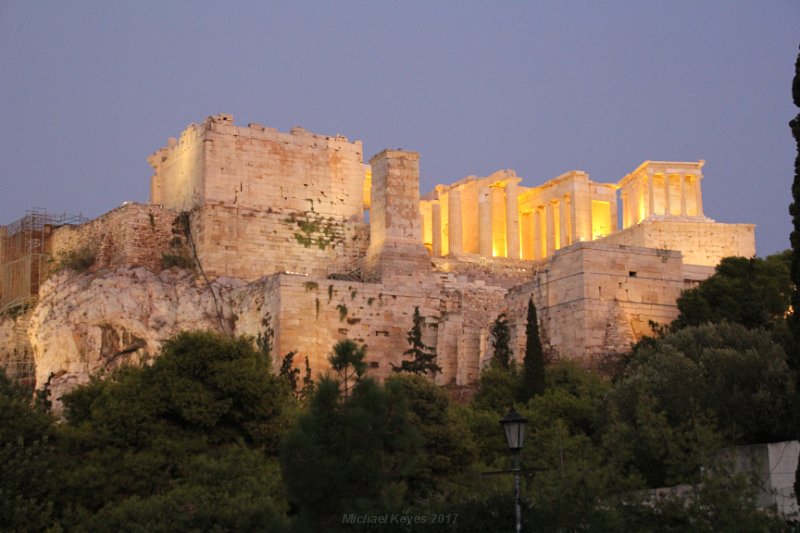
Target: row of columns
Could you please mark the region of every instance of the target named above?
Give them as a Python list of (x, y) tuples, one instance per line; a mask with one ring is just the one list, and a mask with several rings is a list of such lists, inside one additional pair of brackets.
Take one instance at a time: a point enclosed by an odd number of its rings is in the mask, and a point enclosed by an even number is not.
[[(623, 227), (629, 227), (656, 213), (654, 175), (649, 173), (646, 177), (647, 182), (646, 203), (641, 179), (637, 180), (634, 186), (628, 187), (621, 195), (623, 206)], [(694, 175), (674, 174), (664, 174), (663, 192), (664, 196), (663, 213), (657, 213), (668, 216), (672, 216), (671, 199), (671, 177), (678, 177), (680, 185), (680, 211), (679, 216), (688, 216), (687, 205), (687, 188), (692, 188), (691, 193), (694, 200), (695, 212), (692, 216), (704, 217), (700, 182), (700, 178)], [(639, 216), (637, 211), (641, 206), (645, 206), (644, 212)]]
[[(517, 183), (520, 178), (506, 180), (504, 183), (480, 187), (478, 194), (477, 213), (468, 213), (468, 216), (478, 216), (478, 246), (480, 255), (490, 257), (497, 255), (516, 259), (520, 258), (518, 198)], [(463, 255), (462, 198), (461, 191), (455, 188), (448, 191), (447, 210), (447, 222), (448, 254)], [(442, 254), (441, 234), (442, 236), (441, 205), (435, 201), (432, 206), (432, 250), (435, 257)], [(494, 221), (502, 219), (504, 228), (500, 226), (503, 250), (494, 250), (495, 234), (499, 224)]]
[[(520, 243), (520, 221), (516, 182), (509, 181), (503, 184), (480, 188), (478, 192), (478, 254), (485, 257), (499, 256), (517, 259), (521, 258), (521, 248), (526, 251), (526, 259), (539, 259), (552, 255), (556, 250), (573, 243), (575, 239), (577, 225), (575, 204), (569, 193), (549, 201), (523, 214), (522, 238), (524, 242)], [(457, 255), (463, 254), (463, 236), (461, 190), (453, 189), (448, 192), (447, 209), (447, 222), (448, 254)], [(439, 202), (433, 202), (431, 211), (432, 251), (434, 256), (442, 256), (442, 209)], [(503, 243), (495, 238), (500, 215), (504, 216)], [(493, 249), (494, 245), (504, 245), (503, 249)], [(504, 207), (503, 212), (497, 212), (500, 205)]]

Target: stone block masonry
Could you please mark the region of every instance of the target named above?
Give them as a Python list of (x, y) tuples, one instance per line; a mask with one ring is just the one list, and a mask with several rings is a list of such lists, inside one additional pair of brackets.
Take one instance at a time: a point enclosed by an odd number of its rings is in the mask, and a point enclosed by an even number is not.
[(52, 256), (57, 267), (60, 260), (70, 252), (85, 250), (94, 256), (93, 270), (113, 268), (121, 266), (143, 266), (155, 272), (162, 270), (164, 254), (174, 253), (172, 242), (174, 237), (173, 228), (176, 216), (175, 211), (154, 205), (128, 203), (87, 223), (77, 226), (63, 226), (56, 229), (52, 236)]
[[(256, 124), (235, 126), (231, 115), (219, 114), (191, 126), (148, 159), (153, 167), (150, 205), (127, 204), (81, 227), (56, 229), (51, 240), (55, 255), (90, 246), (97, 257), (91, 272), (80, 276), (59, 274), (58, 287), (47, 285), (47, 298), (34, 309), (30, 335), (40, 377), (63, 372), (63, 384), (85, 380), (85, 373), (126, 360), (147, 360), (168, 335), (186, 327), (206, 327), (269, 340), (276, 368), (287, 352), (296, 351), (295, 365), (302, 368), (307, 355), (314, 375), (327, 370), (333, 344), (347, 337), (368, 346), (369, 373), (382, 379), (402, 360), (415, 306), (425, 318), (424, 342), (436, 348), (442, 373), (435, 378), (439, 384), (473, 385), (492, 356), (490, 326), (501, 312), (509, 317), (514, 359), (523, 359), (527, 303), (532, 297), (537, 307), (543, 345), (550, 358), (569, 358), (591, 366), (607, 354), (623, 352), (650, 330), (649, 321), (667, 323), (677, 316), (676, 300), (682, 291), (705, 279), (724, 255), (753, 255), (755, 248), (752, 224), (718, 224), (704, 214), (701, 187), (703, 162), (646, 162), (616, 183), (594, 183), (584, 171), (569, 171), (538, 186), (526, 186), (513, 170), (500, 170), (484, 177), (471, 176), (419, 196), (419, 153), (385, 149), (364, 165), (361, 142), (294, 129), (285, 134)], [(191, 242), (215, 292), (195, 272), (163, 270), (165, 257)], [(173, 286), (181, 287), (182, 316), (174, 316), (149, 295), (172, 296)], [(61, 293), (79, 299), (86, 312), (62, 300)], [(14, 327), (0, 324), (5, 339)], [(131, 302), (123, 310), (115, 302)]]

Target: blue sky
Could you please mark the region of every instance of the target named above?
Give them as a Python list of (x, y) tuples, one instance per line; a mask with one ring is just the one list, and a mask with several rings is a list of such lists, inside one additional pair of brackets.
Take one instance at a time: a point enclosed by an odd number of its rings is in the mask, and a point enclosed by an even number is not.
[(798, 111), (791, 103), (791, 81), (800, 42), (800, 2), (638, 1), (426, 2), (177, 2), (60, 2), (0, 1), (0, 100), (4, 116), (0, 124), (0, 224), (12, 222), (34, 207), (95, 217), (127, 200), (147, 201), (151, 170), (145, 158), (191, 123), (221, 112), (233, 114), (238, 125), (256, 122), (285, 131), (296, 125), (323, 134), (341, 134), (364, 142), (365, 159), (386, 147), (420, 151), (423, 192), (471, 174), (483, 175), (511, 167), (531, 186), (573, 169), (585, 170), (596, 181), (617, 181), (644, 160), (705, 160), (704, 202), (706, 214), (719, 221), (756, 223), (758, 254), (765, 255), (788, 247), (790, 190), (795, 149), (787, 123)]

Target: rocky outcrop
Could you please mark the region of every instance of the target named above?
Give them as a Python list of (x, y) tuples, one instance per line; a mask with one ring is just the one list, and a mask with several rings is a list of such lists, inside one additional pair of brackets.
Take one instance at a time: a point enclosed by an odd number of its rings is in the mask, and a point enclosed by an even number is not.
[(139, 364), (146, 363), (158, 353), (164, 341), (184, 330), (231, 330), (234, 318), (227, 303), (233, 290), (246, 282), (227, 278), (218, 278), (212, 285), (217, 302), (207, 286), (191, 272), (175, 269), (165, 270), (157, 274), (140, 267), (78, 275), (68, 271), (61, 272), (47, 280), (40, 291), (38, 304), (31, 314), (28, 332), (36, 363), (36, 382), (39, 389), (47, 383), (55, 406), (63, 394), (78, 384), (86, 382), (92, 374), (115, 368), (126, 363)]

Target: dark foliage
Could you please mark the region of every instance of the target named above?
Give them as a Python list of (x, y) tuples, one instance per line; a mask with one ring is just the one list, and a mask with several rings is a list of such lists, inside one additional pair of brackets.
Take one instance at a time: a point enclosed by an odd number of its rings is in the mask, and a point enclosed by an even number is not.
[(517, 398), (521, 403), (525, 403), (531, 398), (544, 392), (545, 386), (545, 358), (540, 338), (536, 308), (531, 298), (528, 303), (526, 327), (526, 343), (520, 390)]
[(720, 322), (725, 321), (737, 323), (749, 328), (759, 328), (774, 329), (782, 323), (790, 302), (792, 287), (788, 266), (789, 260), (788, 251), (764, 259), (756, 258), (728, 257), (723, 259), (715, 270), (715, 274), (702, 282), (695, 288), (684, 292), (676, 303), (681, 313), (672, 326), (673, 331), (688, 326), (695, 326), (710, 322)]
[(510, 331), (507, 318), (505, 313), (501, 313), (492, 324), (490, 331), (492, 339), (491, 343), (493, 348), (494, 353), (491, 364), (504, 369), (509, 369), (512, 361), (512, 352), (510, 344)]
[(422, 332), (425, 322), (425, 318), (420, 315), (418, 306), (415, 306), (413, 316), (413, 325), (406, 336), (410, 347), (403, 355), (410, 356), (410, 360), (403, 360), (400, 366), (391, 365), (394, 372), (408, 372), (416, 374), (425, 374), (430, 373), (434, 375), (441, 372), (441, 368), (436, 362), (437, 355), (434, 347), (429, 346), (424, 343), (422, 339)]

